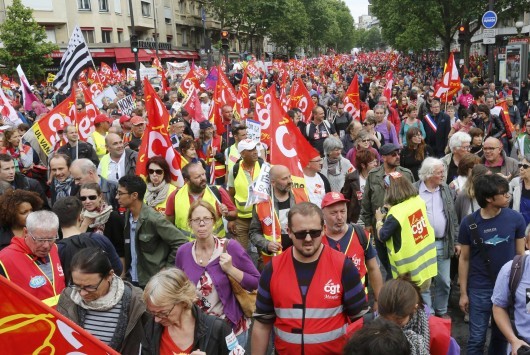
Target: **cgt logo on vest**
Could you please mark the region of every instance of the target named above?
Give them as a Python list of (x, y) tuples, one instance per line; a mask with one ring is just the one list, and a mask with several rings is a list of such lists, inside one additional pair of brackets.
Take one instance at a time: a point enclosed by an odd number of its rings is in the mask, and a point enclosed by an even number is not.
[(339, 283), (335, 284), (334, 284), (332, 279), (331, 279), (325, 284), (324, 289), (325, 295), (325, 299), (330, 299), (334, 300), (339, 298), (341, 285)]
[(423, 214), (421, 208), (413, 214), (408, 217), (415, 243), (418, 244), (422, 241), (428, 236), (428, 232), (425, 218)]

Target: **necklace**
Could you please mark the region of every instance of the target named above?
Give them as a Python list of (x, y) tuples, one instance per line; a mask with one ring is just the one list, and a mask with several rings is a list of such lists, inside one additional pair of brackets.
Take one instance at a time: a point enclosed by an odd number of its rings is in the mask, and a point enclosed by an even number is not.
[(195, 247), (195, 254), (196, 258), (201, 266), (204, 264), (202, 263), (208, 262), (211, 258), (213, 254), (215, 249), (215, 244), (214, 247), (209, 254), (210, 255), (208, 257), (203, 259), (204, 256), (208, 254), (202, 255), (202, 250), (201, 252), (201, 256), (199, 256), (198, 250), (196, 244)]

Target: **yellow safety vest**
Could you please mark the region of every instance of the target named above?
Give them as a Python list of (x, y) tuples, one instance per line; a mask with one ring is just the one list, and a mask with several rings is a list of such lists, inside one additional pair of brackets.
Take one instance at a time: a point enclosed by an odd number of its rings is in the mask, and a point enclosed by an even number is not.
[[(169, 186), (169, 187), (165, 200), (156, 205), (154, 208), (156, 211), (164, 215), (165, 215), (166, 206), (168, 197), (175, 191), (177, 187), (170, 183)], [(145, 203), (145, 199), (144, 197), (144, 201)]]
[(109, 170), (109, 165), (111, 160), (110, 158), (110, 154), (106, 154), (101, 157), (100, 156), (100, 161), (99, 165), (101, 168), (100, 176), (108, 180)]
[[(253, 170), (252, 181), (248, 181), (246, 174), (241, 166), (239, 166), (239, 170), (234, 182), (235, 195), (234, 197), (239, 218), (252, 218), (252, 206), (246, 208), (245, 206), (248, 199), (248, 188), (251, 183), (256, 180), (260, 173), (261, 168), (258, 160), (256, 162)], [(242, 161), (239, 163), (242, 164)]]
[(99, 159), (101, 159), (107, 152), (105, 141), (105, 136), (96, 131), (94, 131), (91, 135), (94, 143), (95, 145), (94, 149)]
[(437, 256), (434, 231), (428, 220), (425, 203), (420, 196), (415, 196), (389, 209), (388, 216), (392, 215), (399, 223), (401, 227), (401, 250), (395, 251), (392, 239), (387, 240), (386, 244), (388, 251), (392, 273), (394, 278), (405, 273), (410, 273), (412, 281), (420, 285), (431, 278), (437, 276)]
[[(185, 184), (176, 194), (174, 199), (175, 207), (175, 226), (186, 234), (190, 240), (195, 239), (191, 237), (191, 229), (188, 223), (188, 215), (190, 207), (189, 190), (189, 185)], [(224, 238), (226, 235), (222, 218), (219, 217), (214, 227), (214, 234), (220, 238)], [(201, 199), (211, 204), (216, 209), (217, 202), (214, 195), (209, 188), (206, 188)]]
[(240, 157), (240, 153), (238, 152), (236, 144), (233, 144), (229, 149), (228, 154), (227, 161), (226, 159), (227, 165), (227, 170), (228, 172), (231, 171), (231, 170)]

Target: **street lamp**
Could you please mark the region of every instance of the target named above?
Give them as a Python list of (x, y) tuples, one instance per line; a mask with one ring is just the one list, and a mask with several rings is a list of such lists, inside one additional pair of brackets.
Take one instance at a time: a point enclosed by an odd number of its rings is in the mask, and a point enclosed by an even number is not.
[(524, 25), (524, 22), (522, 21), (517, 21), (515, 24), (515, 26), (517, 30), (517, 36), (519, 37), (521, 36), (521, 32)]

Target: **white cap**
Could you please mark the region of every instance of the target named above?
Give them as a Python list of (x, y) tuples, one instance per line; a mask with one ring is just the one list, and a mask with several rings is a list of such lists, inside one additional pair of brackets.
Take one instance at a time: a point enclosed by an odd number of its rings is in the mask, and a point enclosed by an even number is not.
[(243, 152), (245, 150), (252, 150), (256, 148), (257, 142), (251, 139), (246, 139), (239, 142), (237, 147), (239, 153)]

